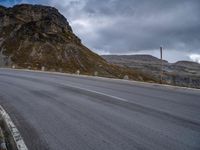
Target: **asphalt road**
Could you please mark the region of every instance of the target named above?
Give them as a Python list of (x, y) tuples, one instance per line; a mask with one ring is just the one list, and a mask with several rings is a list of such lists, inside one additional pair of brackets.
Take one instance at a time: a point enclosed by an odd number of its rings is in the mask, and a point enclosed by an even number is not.
[(88, 77), (52, 74), (0, 69), (0, 103), (9, 114), (20, 131), (27, 145), (30, 150), (128, 150), (200, 150), (200, 90), (194, 90), (159, 86), (134, 82)]

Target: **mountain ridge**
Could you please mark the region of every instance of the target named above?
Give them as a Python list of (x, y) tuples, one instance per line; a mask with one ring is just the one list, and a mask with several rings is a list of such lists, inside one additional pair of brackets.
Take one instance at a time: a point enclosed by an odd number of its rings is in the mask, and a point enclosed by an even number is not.
[[(11, 8), (1, 7), (0, 12), (1, 12), (0, 21), (0, 40), (1, 54), (7, 57), (7, 63), (11, 66), (11, 62), (16, 65), (20, 67), (26, 67), (30, 66), (38, 69), (45, 65), (47, 69), (58, 67), (65, 68), (60, 64), (70, 63), (76, 60), (76, 65), (81, 66), (80, 68), (75, 65), (70, 64), (74, 68), (73, 71), (79, 69), (84, 71), (85, 64), (77, 64), (81, 62), (78, 54), (81, 53), (80, 55), (84, 55), (89, 63), (90, 59), (86, 57), (89, 55), (95, 58), (96, 62), (102, 63), (106, 63), (103, 59), (96, 54), (91, 51), (82, 44), (80, 39), (74, 34), (71, 27), (64, 16), (59, 13), (57, 9), (47, 6), (24, 4), (16, 5)], [(53, 59), (58, 64), (51, 64)], [(66, 61), (69, 59), (68, 63)]]
[(63, 72), (74, 73), (78, 71), (84, 74), (92, 75), (97, 74), (100, 76), (112, 77), (117, 78), (122, 78), (126, 75), (128, 75), (130, 79), (139, 80), (152, 81), (152, 79), (145, 75), (135, 71), (122, 67), (116, 65), (110, 64), (104, 59), (92, 51), (82, 44), (80, 39), (74, 33), (66, 18), (55, 8), (47, 6), (26, 4), (22, 4), (7, 8), (2, 6), (0, 8), (0, 66), (14, 66), (18, 68), (26, 68), (40, 70), (42, 69), (47, 70), (59, 71)]
[(200, 64), (196, 63), (197, 62), (183, 61), (178, 61), (174, 63), (170, 63), (165, 60), (163, 60), (163, 66), (161, 70), (161, 59), (160, 61), (160, 59), (150, 55), (103, 55), (101, 56), (109, 62), (109, 63), (114, 64), (134, 70), (137, 70), (142, 72), (152, 78), (158, 82), (159, 82), (160, 78), (161, 71), (162, 69), (163, 71), (163, 82), (168, 84), (182, 86), (198, 88), (200, 88)]

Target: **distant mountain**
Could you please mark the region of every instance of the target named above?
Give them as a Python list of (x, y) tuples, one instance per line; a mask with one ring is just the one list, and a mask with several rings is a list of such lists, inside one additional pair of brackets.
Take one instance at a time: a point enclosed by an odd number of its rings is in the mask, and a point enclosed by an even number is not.
[(179, 61), (173, 64), (174, 66), (185, 67), (192, 69), (195, 69), (200, 70), (200, 64), (196, 62), (186, 61)]
[[(163, 61), (163, 70), (164, 74), (163, 81), (164, 82), (168, 84), (183, 86), (187, 86), (191, 87), (200, 88), (200, 64), (194, 62), (186, 61), (179, 61), (175, 63), (170, 63), (164, 60)], [(161, 68), (161, 60), (153, 56), (149, 55), (103, 55), (102, 57), (112, 64), (116, 64), (121, 66), (135, 70), (140, 71), (152, 78), (158, 82), (159, 82), (160, 78)]]
[[(136, 61), (151, 62), (155, 63), (159, 63), (161, 60), (156, 57), (155, 57), (151, 55), (102, 55), (103, 58), (104, 56), (107, 60), (118, 61), (123, 61), (123, 60), (127, 62)], [(168, 61), (163, 61), (166, 62)]]
[(90, 50), (82, 44), (80, 39), (73, 33), (72, 29), (67, 20), (64, 16), (59, 13), (57, 9), (47, 6), (35, 5), (23, 4), (8, 8), (0, 6), (0, 67), (11, 66), (15, 66), (18, 68), (27, 68), (40, 70), (41, 68), (45, 68), (45, 70), (51, 70), (75, 73), (78, 69), (81, 73), (86, 74), (93, 75), (94, 73), (102, 76), (122, 78), (126, 75), (129, 75), (129, 78), (137, 80), (144, 80), (142, 79), (152, 80), (137, 72), (113, 65), (110, 64), (101, 57)]
[[(156, 65), (160, 65), (161, 61), (161, 60), (153, 56), (149, 55), (103, 55), (101, 56), (109, 62), (113, 64), (116, 64), (122, 66), (129, 67), (136, 66), (136, 64), (140, 66), (140, 64), (148, 64), (150, 63)], [(169, 63), (165, 60), (163, 60), (163, 63)]]

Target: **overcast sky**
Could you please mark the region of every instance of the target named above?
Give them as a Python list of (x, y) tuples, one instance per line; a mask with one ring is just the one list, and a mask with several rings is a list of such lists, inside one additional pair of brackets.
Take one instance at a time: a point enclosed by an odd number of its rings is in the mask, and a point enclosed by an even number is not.
[(74, 31), (82, 40), (84, 44), (94, 51), (100, 54), (151, 54), (158, 57), (159, 55), (159, 48), (161, 44), (164, 49), (164, 58), (171, 62), (179, 60), (187, 60), (200, 61), (200, 0), (0, 0), (0, 4), (8, 6), (21, 3), (28, 3), (48, 5), (56, 7), (68, 20)]

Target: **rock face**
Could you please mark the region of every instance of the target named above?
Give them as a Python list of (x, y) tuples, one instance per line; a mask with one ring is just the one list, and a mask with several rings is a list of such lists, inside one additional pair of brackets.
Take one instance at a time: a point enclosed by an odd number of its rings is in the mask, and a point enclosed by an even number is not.
[[(163, 60), (163, 70), (164, 74), (163, 79), (165, 83), (173, 85), (189, 87), (200, 88), (200, 64), (193, 62), (185, 61), (181, 61), (174, 63), (168, 63), (167, 61)], [(135, 70), (140, 71), (152, 78), (158, 82), (159, 82), (160, 78), (161, 66), (161, 60), (157, 58), (150, 55), (131, 55), (127, 56), (119, 55), (104, 55), (103, 58), (105, 59), (109, 62), (115, 64)]]
[(96, 70), (100, 70), (106, 72), (106, 70), (100, 66), (108, 66), (107, 62), (99, 56), (92, 52), (82, 44), (80, 39), (74, 34), (66, 18), (59, 13), (58, 10), (52, 7), (37, 5), (32, 5), (24, 4), (22, 5), (17, 5), (11, 8), (0, 7), (0, 66), (8, 66), (13, 64), (19, 67), (26, 68), (40, 69), (44, 66), (48, 70), (61, 70), (68, 72), (74, 72), (79, 69), (82, 72), (88, 73), (92, 72)]
[(69, 24), (65, 17), (58, 12), (58, 10), (52, 7), (37, 5), (21, 4), (23, 5), (17, 5), (11, 8), (0, 6), (0, 67), (9, 66), (14, 66), (17, 68), (25, 68), (43, 70), (60, 71), (64, 72), (77, 73), (93, 75), (98, 73), (98, 76), (102, 76), (118, 78), (123, 78), (126, 74), (130, 79), (139, 80), (152, 81), (152, 79), (138, 72), (110, 64), (101, 57), (91, 51), (81, 43), (81, 40), (73, 33), (72, 29)]

